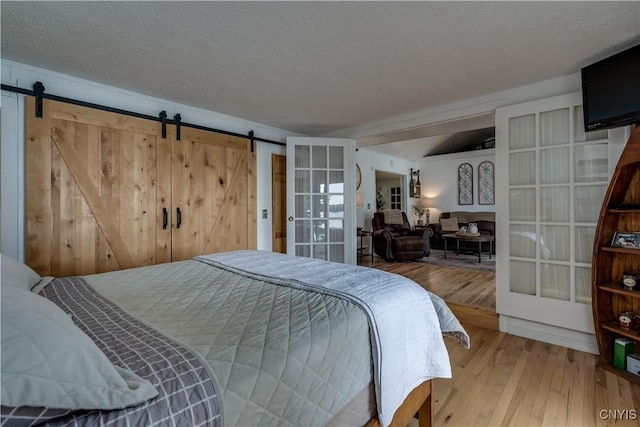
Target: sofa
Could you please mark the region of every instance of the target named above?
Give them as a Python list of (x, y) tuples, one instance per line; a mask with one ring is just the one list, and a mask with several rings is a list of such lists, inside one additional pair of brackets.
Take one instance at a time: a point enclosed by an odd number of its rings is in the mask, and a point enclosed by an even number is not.
[[(439, 215), (439, 219), (438, 223), (433, 223), (428, 225), (432, 232), (431, 243), (431, 247), (435, 249), (444, 249), (444, 241), (443, 234), (455, 233), (457, 231), (452, 228), (447, 229), (446, 225), (450, 226), (456, 221), (444, 221), (445, 225), (445, 230), (443, 230), (443, 219), (446, 220), (456, 219), (458, 228), (463, 226), (468, 227), (468, 223), (476, 223), (480, 234), (490, 235), (495, 237), (495, 212), (479, 212), (457, 211), (451, 212), (443, 212)], [(460, 243), (460, 250), (477, 252), (478, 248), (476, 243), (470, 244), (466, 244), (462, 240)], [(493, 252), (495, 255), (496, 246), (494, 241), (493, 246)], [(489, 243), (486, 243), (488, 252)]]
[(393, 261), (400, 261), (420, 259), (430, 255), (430, 240), (431, 230), (426, 228), (420, 229), (412, 229), (409, 223), (405, 212), (389, 210), (389, 211), (378, 212), (374, 213), (372, 224), (373, 231), (372, 236), (373, 245), (375, 253), (386, 260)]

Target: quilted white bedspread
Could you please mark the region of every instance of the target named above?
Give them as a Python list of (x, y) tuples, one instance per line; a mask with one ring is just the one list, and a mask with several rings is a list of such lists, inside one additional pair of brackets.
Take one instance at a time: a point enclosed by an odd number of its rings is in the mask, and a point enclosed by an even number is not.
[(255, 276), (261, 279), (303, 289), (312, 288), (316, 291), (342, 297), (361, 307), (369, 316), (379, 421), (385, 427), (390, 424), (395, 411), (401, 404), (410, 391), (426, 380), (439, 377), (444, 378), (452, 377), (448, 353), (443, 340), (443, 334), (453, 334), (468, 347), (469, 337), (442, 299), (426, 291), (414, 282), (401, 276), (369, 268), (262, 251), (236, 251), (198, 257), (196, 259), (219, 267)]

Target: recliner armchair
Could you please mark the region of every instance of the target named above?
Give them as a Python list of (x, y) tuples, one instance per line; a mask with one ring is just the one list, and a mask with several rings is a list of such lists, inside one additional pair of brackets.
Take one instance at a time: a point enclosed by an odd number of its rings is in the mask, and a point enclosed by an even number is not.
[[(412, 229), (409, 223), (405, 212), (397, 211), (395, 214), (389, 213), (386, 215), (395, 215), (395, 220), (390, 223), (385, 222), (385, 216), (384, 212), (377, 212), (373, 214), (372, 227), (373, 228), (372, 237), (374, 251), (377, 255), (387, 260), (413, 260), (422, 258), (430, 255), (430, 237), (432, 232), (429, 228), (417, 229)], [(400, 222), (398, 213), (401, 214), (402, 221)]]

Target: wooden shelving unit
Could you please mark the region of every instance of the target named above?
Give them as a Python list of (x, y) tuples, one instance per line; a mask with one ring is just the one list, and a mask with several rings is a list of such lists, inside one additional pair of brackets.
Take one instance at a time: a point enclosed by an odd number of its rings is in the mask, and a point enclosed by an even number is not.
[(634, 383), (640, 386), (640, 376), (616, 368), (612, 365), (614, 340), (620, 337), (630, 338), (636, 342), (636, 352), (640, 353), (640, 332), (633, 329), (623, 329), (618, 326), (617, 318), (621, 312), (630, 311), (640, 315), (640, 284), (637, 290), (627, 290), (621, 285), (622, 277), (625, 272), (640, 274), (640, 249), (612, 247), (611, 242), (616, 231), (640, 232), (640, 209), (622, 209), (614, 208), (622, 203), (629, 204), (640, 204), (640, 125), (637, 125), (628, 141), (615, 170), (603, 202), (595, 236), (592, 276), (592, 303), (594, 324), (602, 368)]

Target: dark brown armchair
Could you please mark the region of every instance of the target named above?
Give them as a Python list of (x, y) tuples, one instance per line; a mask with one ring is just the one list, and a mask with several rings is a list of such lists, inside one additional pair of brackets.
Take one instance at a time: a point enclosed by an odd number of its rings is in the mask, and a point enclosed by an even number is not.
[(404, 212), (401, 212), (402, 218), (402, 224), (397, 223), (389, 224), (385, 223), (385, 215), (381, 212), (376, 212), (373, 217), (372, 224), (373, 231), (372, 238), (374, 250), (377, 255), (387, 260), (410, 260), (419, 259), (430, 255), (430, 238), (432, 231), (428, 228), (416, 229), (412, 229)]

